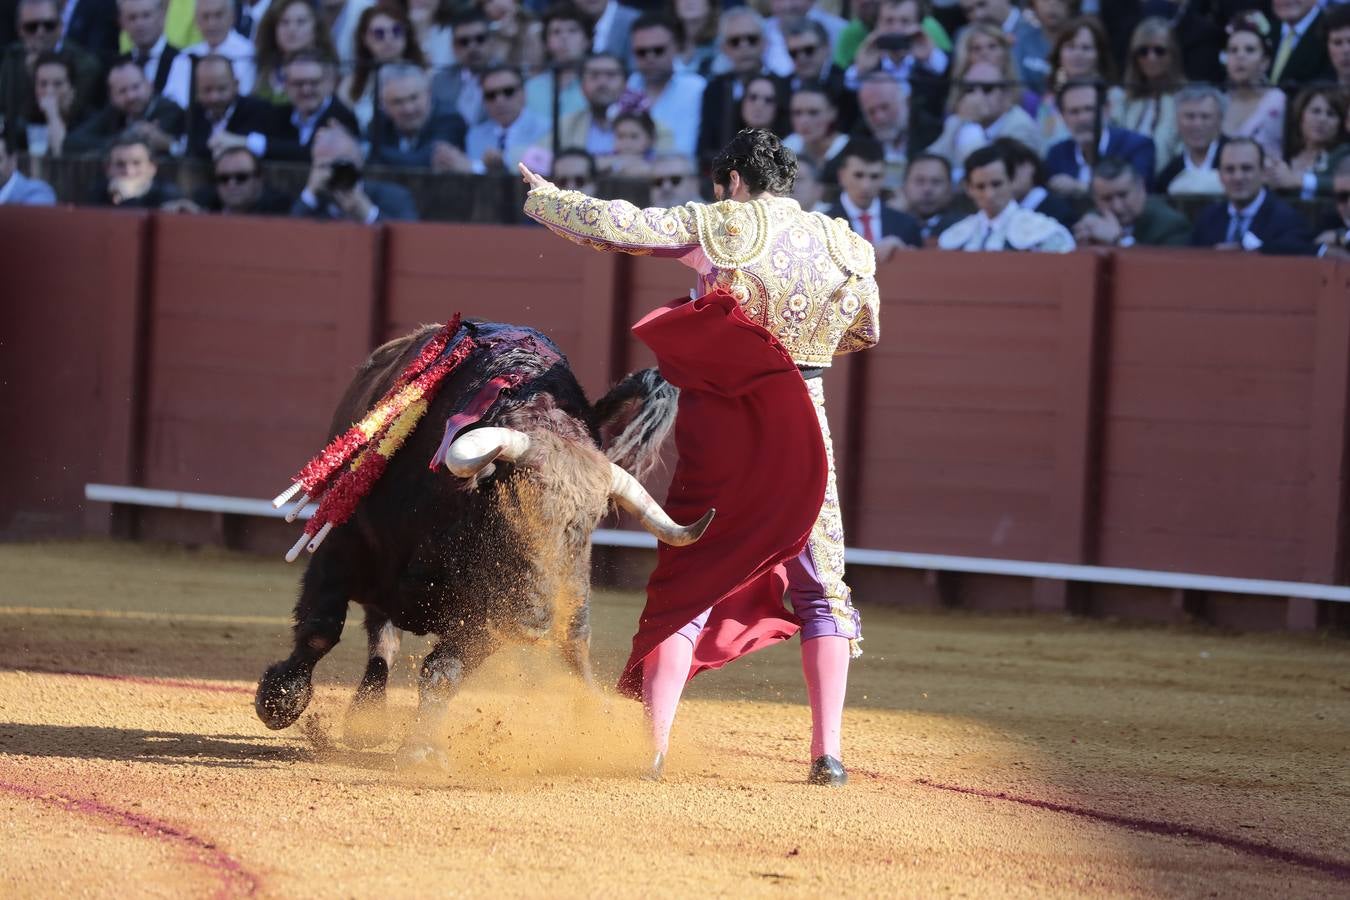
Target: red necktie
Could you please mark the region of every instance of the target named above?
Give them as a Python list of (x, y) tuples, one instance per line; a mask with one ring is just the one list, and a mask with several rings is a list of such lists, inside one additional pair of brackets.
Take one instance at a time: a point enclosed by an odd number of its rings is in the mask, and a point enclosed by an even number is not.
[(869, 212), (864, 211), (859, 213), (859, 220), (862, 227), (862, 235), (870, 244), (875, 242), (872, 226), (872, 218)]

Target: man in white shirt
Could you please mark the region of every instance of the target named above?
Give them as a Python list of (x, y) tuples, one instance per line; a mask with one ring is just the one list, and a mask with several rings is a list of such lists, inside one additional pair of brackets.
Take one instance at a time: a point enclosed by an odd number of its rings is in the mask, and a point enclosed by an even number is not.
[(837, 178), (842, 190), (837, 204), (827, 214), (833, 217), (846, 219), (854, 231), (874, 246), (877, 262), (887, 261), (899, 250), (917, 248), (923, 244), (918, 221), (900, 211), (884, 205), (881, 201), (885, 164), (881, 148), (874, 140), (854, 137), (839, 155)]
[(697, 146), (702, 110), (702, 103), (706, 82), (701, 76), (690, 72), (675, 72), (674, 65), (676, 51), (675, 27), (670, 20), (660, 14), (645, 14), (633, 24), (631, 43), (636, 69), (628, 82), (629, 89), (642, 95), (646, 109), (657, 124), (664, 127), (673, 136), (674, 148), (679, 152), (693, 156)]
[(163, 95), (185, 109), (190, 101), (191, 73), (196, 60), (208, 55), (220, 55), (230, 60), (241, 94), (251, 95), (256, 74), (255, 49), (252, 43), (233, 28), (236, 17), (236, 0), (196, 0), (194, 19), (203, 36), (204, 40), (186, 48), (173, 60)]
[(29, 178), (18, 172), (16, 167), (17, 159), (16, 154), (11, 150), (10, 141), (4, 130), (4, 123), (0, 120), (0, 205), (54, 205), (56, 200), (54, 191), (46, 182), (33, 178)]
[(164, 92), (178, 49), (169, 44), (164, 33), (167, 0), (117, 0), (119, 23), (131, 40), (133, 48), (129, 55), (132, 60), (141, 67), (156, 93)]
[(523, 78), (518, 70), (508, 66), (490, 68), (482, 78), (483, 100), (488, 118), (469, 129), (466, 141), (466, 152), (475, 173), (500, 172), (505, 167), (514, 168), (529, 147), (545, 139), (551, 130), (548, 122), (535, 116), (526, 108)]
[(1020, 208), (1013, 198), (1012, 180), (1006, 159), (997, 147), (987, 146), (975, 151), (964, 161), (967, 194), (979, 211), (959, 221), (941, 233), (937, 245), (944, 250), (1069, 252), (1076, 248), (1073, 238), (1065, 227), (1048, 216)]
[(1156, 180), (1158, 190), (1172, 195), (1183, 194), (1217, 194), (1222, 192), (1217, 167), (1217, 157), (1224, 140), (1221, 130), (1225, 102), (1223, 94), (1216, 88), (1208, 85), (1188, 85), (1178, 92), (1175, 99), (1177, 127), (1182, 143), (1182, 150), (1161, 171)]

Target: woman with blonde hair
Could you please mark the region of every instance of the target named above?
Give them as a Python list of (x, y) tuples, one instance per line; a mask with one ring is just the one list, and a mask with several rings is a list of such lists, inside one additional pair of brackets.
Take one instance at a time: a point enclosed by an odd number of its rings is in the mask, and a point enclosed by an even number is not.
[(1169, 21), (1159, 17), (1149, 17), (1138, 23), (1131, 36), (1124, 80), (1125, 98), (1120, 123), (1126, 128), (1152, 138), (1156, 149), (1157, 171), (1163, 167), (1180, 152), (1181, 144), (1176, 122), (1175, 94), (1185, 83), (1179, 46)]
[(953, 60), (949, 70), (953, 77), (948, 99), (948, 112), (953, 111), (961, 96), (961, 80), (974, 63), (985, 62), (995, 66), (1002, 74), (1006, 89), (1016, 91), (1018, 104), (1030, 114), (1035, 114), (1040, 98), (1020, 85), (1020, 81), (1009, 38), (1000, 28), (983, 22), (974, 22), (961, 31), (955, 45)]
[(291, 55), (300, 50), (317, 49), (329, 58), (337, 58), (327, 27), (322, 27), (314, 7), (308, 0), (278, 0), (270, 4), (259, 24), (256, 34), (256, 72), (253, 95), (282, 106), (289, 102), (284, 87), (284, 65)]

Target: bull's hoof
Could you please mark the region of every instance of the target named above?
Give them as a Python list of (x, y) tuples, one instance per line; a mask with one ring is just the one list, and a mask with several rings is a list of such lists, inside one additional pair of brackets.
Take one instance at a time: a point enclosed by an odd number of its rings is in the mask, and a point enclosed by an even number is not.
[(395, 767), (400, 770), (441, 771), (448, 771), (450, 767), (449, 755), (445, 751), (421, 740), (409, 739), (400, 747), (395, 756)]
[(384, 743), (388, 737), (388, 718), (385, 698), (383, 694), (362, 696), (359, 692), (348, 709), (345, 721), (343, 739), (345, 744), (356, 749), (368, 749)]
[(283, 729), (295, 723), (308, 705), (312, 696), (312, 689), (308, 673), (289, 668), (284, 662), (275, 664), (266, 671), (259, 682), (255, 698), (255, 711), (265, 726), (273, 730)]

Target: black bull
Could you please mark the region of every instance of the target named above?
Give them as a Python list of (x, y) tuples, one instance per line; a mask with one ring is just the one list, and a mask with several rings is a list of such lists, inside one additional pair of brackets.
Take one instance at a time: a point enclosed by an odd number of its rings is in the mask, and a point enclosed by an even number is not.
[[(630, 375), (592, 408), (560, 352), (538, 331), (477, 322), (464, 326), (479, 345), (447, 378), (426, 413), (348, 522), (332, 531), (308, 562), (294, 613), (294, 645), (290, 657), (269, 667), (258, 684), (254, 708), (268, 728), (281, 729), (295, 722), (310, 701), (312, 669), (340, 639), (349, 602), (363, 605), (371, 655), (347, 720), (347, 742), (362, 745), (384, 740), (384, 690), (401, 631), (436, 635), (436, 643), (420, 667), (418, 724), (400, 752), (405, 762), (420, 762), (434, 756), (448, 702), (465, 677), (503, 641), (555, 640), (575, 675), (590, 683), (589, 614), (591, 534), (613, 498), (635, 513), (668, 544), (697, 540), (712, 514), (685, 529), (670, 521), (630, 475), (600, 452), (602, 434), (617, 462), (636, 469), (651, 464), (674, 417), (676, 392), (650, 370)], [(362, 364), (335, 411), (330, 435), (336, 435), (367, 413), (436, 331), (432, 325), (380, 347)], [(429, 468), (450, 416), (465, 408), (491, 378), (508, 375), (523, 379), (452, 445), (448, 464), (460, 473)]]

